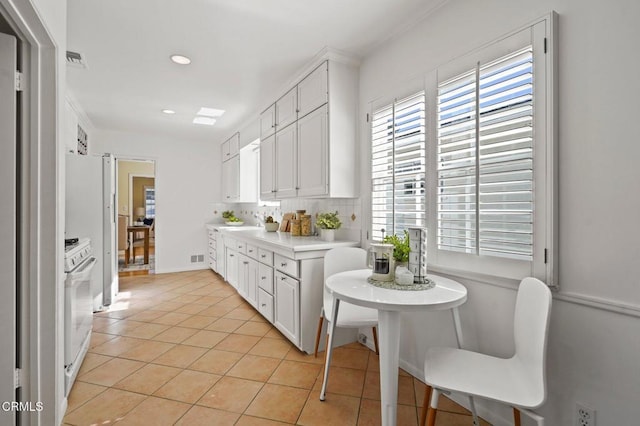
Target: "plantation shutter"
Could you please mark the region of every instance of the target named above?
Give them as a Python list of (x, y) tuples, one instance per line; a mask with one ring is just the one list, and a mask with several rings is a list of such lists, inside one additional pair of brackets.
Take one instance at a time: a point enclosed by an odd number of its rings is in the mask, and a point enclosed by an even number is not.
[(409, 97), (394, 102), (374, 112), (372, 118), (372, 240), (380, 240), (385, 236), (399, 233), (411, 226), (425, 226), (425, 174), (426, 170), (425, 147), (425, 93), (422, 91)]
[(438, 150), (437, 154), (438, 168), (438, 216), (437, 220), (438, 249), (527, 260), (533, 260), (533, 48), (529, 46), (514, 53), (486, 64), (479, 64), (475, 69), (438, 84)]

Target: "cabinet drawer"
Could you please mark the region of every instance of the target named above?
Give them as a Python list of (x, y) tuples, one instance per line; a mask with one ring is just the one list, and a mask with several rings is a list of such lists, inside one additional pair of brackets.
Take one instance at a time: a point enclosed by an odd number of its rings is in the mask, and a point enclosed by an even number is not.
[(269, 322), (273, 323), (274, 319), (273, 312), (273, 296), (264, 291), (261, 287), (258, 290), (258, 310)]
[(255, 260), (258, 260), (258, 248), (255, 246), (250, 244), (246, 244), (246, 255)]
[(217, 255), (215, 248), (209, 248), (208, 253), (210, 258), (215, 259), (217, 258), (216, 253)]
[(215, 241), (217, 236), (216, 235), (216, 231), (210, 230), (209, 229), (208, 234), (209, 238), (214, 240)]
[(273, 268), (269, 266), (263, 264), (259, 264), (258, 283), (259, 287), (263, 289), (270, 294), (273, 294)]
[(235, 250), (240, 254), (246, 254), (246, 243), (242, 241), (236, 241), (236, 243)]
[(258, 260), (262, 263), (273, 266), (273, 252), (270, 251), (262, 248), (258, 248)]
[(298, 262), (296, 261), (277, 254), (274, 254), (274, 266), (279, 270), (285, 273), (294, 277), (298, 277)]

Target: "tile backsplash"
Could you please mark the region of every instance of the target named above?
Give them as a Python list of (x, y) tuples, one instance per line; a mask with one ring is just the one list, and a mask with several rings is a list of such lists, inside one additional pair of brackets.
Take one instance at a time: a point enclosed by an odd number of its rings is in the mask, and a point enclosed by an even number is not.
[(312, 217), (313, 228), (315, 231), (315, 218), (317, 213), (337, 211), (342, 224), (336, 235), (340, 239), (361, 240), (362, 226), (362, 207), (360, 198), (354, 199), (294, 199), (282, 200), (279, 206), (266, 206), (253, 203), (239, 203), (235, 204), (217, 203), (213, 204), (214, 222), (223, 222), (222, 212), (226, 210), (233, 210), (236, 216), (244, 220), (246, 224), (251, 225), (262, 224), (267, 216), (271, 216), (280, 223), (284, 213), (305, 209)]

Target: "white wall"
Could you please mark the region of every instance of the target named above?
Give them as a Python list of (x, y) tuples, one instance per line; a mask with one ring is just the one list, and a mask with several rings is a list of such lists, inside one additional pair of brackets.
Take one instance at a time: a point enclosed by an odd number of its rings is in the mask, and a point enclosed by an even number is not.
[[(92, 138), (94, 153), (113, 153), (117, 158), (128, 159), (148, 159), (156, 161), (156, 273), (162, 273), (206, 268), (207, 250), (207, 233), (204, 225), (213, 220), (221, 188), (220, 159), (220, 148), (217, 143), (211, 142), (191, 141), (115, 131), (96, 130)], [(203, 254), (206, 262), (190, 263), (190, 255)]]
[[(559, 154), (560, 232), (559, 273), (561, 290), (554, 302), (548, 357), (549, 401), (538, 410), (546, 416), (548, 425), (572, 425), (576, 401), (597, 409), (597, 425), (634, 425), (640, 396), (640, 371), (637, 360), (640, 348), (640, 293), (635, 276), (637, 260), (640, 256), (640, 229), (635, 222), (640, 208), (640, 199), (637, 195), (640, 173), (636, 163), (640, 153), (635, 123), (640, 115), (640, 86), (636, 82), (640, 61), (636, 45), (640, 37), (640, 4), (635, 0), (604, 2), (593, 0), (545, 0), (534, 2), (519, 0), (452, 0), (406, 33), (380, 46), (363, 61), (361, 68), (361, 111), (368, 111), (370, 101), (393, 93), (395, 89), (450, 60), (522, 26), (554, 10), (559, 13)], [(469, 290), (469, 301), (462, 307), (463, 329), (470, 346), (496, 355), (507, 355), (514, 349), (509, 340), (515, 290), (463, 279)], [(404, 318), (401, 358), (403, 366), (421, 375), (424, 352), (430, 344), (454, 344), (450, 316), (441, 314), (426, 314)], [(511, 415), (509, 410), (482, 402), (491, 412), (481, 411), (490, 421), (500, 424)], [(361, 128), (363, 148), (369, 143), (369, 130), (364, 123)], [(363, 176), (363, 196), (369, 185), (367, 176)]]

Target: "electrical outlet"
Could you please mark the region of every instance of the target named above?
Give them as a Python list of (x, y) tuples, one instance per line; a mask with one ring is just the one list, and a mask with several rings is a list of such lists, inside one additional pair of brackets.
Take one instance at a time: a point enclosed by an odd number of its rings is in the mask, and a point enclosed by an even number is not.
[(365, 334), (361, 333), (359, 333), (358, 336), (358, 342), (364, 345), (366, 345), (367, 340), (367, 336)]
[(585, 406), (579, 403), (576, 403), (576, 421), (575, 426), (596, 426), (596, 413), (594, 409)]

